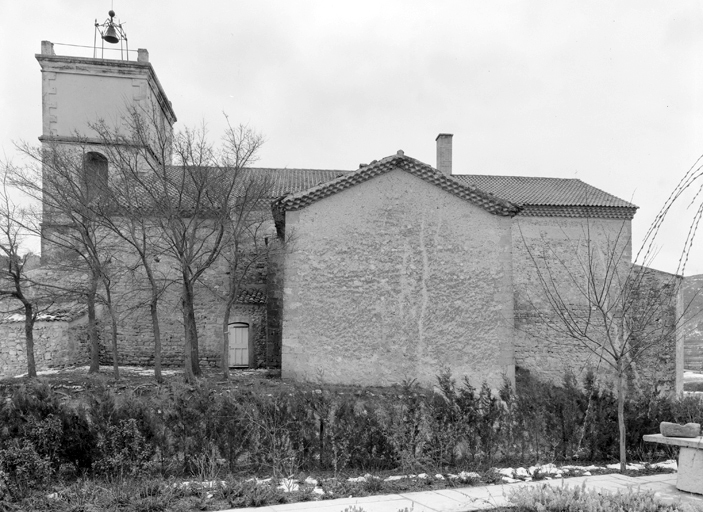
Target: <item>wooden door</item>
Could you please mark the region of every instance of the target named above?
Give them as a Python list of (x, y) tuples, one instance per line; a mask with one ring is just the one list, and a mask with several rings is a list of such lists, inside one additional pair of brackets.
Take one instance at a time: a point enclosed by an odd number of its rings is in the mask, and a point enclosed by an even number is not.
[(229, 367), (249, 367), (249, 324), (240, 322), (229, 324), (228, 332), (229, 344)]

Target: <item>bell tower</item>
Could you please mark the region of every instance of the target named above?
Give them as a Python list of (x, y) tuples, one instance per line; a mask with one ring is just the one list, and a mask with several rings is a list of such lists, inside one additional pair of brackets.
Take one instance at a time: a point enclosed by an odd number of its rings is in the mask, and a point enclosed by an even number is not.
[[(151, 64), (147, 50), (139, 49), (135, 60), (129, 60), (130, 52), (126, 47), (126, 36), (120, 24), (114, 21), (114, 12), (110, 11), (108, 20), (101, 25), (95, 23), (96, 41), (99, 34), (101, 46), (93, 45), (93, 58), (56, 54), (54, 43), (45, 40), (41, 44), (41, 53), (35, 55), (42, 72), (42, 132), (39, 138), (46, 157), (51, 151), (59, 150), (77, 155), (82, 158), (83, 171), (92, 175), (84, 177), (87, 184), (108, 180), (112, 163), (104, 146), (105, 140), (95, 128), (98, 124), (113, 133), (119, 133), (130, 139), (132, 113), (139, 112), (148, 116), (150, 125), (156, 128), (170, 140), (176, 116)], [(47, 208), (46, 199), (43, 206), (42, 243), (42, 256), (48, 255), (49, 248), (46, 240), (52, 229), (61, 229), (61, 221)], [(170, 165), (170, 155), (149, 146), (150, 137), (144, 137), (147, 155), (161, 165)], [(117, 58), (103, 58), (111, 54), (105, 43), (120, 45)], [(43, 173), (49, 172), (45, 163)]]
[[(147, 49), (138, 49), (136, 61), (128, 59), (130, 50), (119, 49), (121, 59), (95, 58), (97, 53), (104, 55), (106, 51), (94, 47), (93, 58), (56, 55), (53, 42), (41, 41), (41, 52), (35, 56), (41, 67), (42, 75), (42, 131), (40, 142), (71, 143), (80, 138), (97, 143), (97, 133), (90, 127), (101, 120), (113, 128), (119, 128), (125, 116), (135, 107), (155, 115), (167, 130), (171, 130), (177, 118), (149, 60)], [(110, 11), (110, 21), (106, 21), (107, 28), (100, 32), (102, 41), (117, 43), (127, 39), (119, 25), (112, 22), (114, 12)], [(96, 24), (96, 32), (102, 27)]]

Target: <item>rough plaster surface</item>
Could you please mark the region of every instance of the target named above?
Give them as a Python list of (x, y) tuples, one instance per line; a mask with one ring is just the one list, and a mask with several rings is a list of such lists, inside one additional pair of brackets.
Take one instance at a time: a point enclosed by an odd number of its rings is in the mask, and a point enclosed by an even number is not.
[(425, 384), (434, 384), (438, 373), (448, 367), (456, 378), (468, 377), (476, 386), (485, 381), (497, 388), (505, 375), (514, 379), (512, 344), (513, 295), (512, 291), (510, 218), (494, 215), (398, 169), (286, 215), (286, 230), (292, 240), (285, 258), (282, 341), (282, 374), (286, 378), (366, 385), (391, 385), (411, 378)]

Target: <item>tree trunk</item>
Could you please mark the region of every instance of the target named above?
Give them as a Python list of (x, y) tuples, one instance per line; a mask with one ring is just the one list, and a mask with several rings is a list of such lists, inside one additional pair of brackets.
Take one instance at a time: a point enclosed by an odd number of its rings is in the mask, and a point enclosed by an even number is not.
[(229, 343), (228, 328), (230, 316), (231, 309), (231, 305), (228, 300), (223, 317), (223, 341), (222, 364), (223, 378), (228, 380), (229, 376)]
[(198, 338), (197, 327), (192, 299), (192, 294), (191, 297), (191, 301), (189, 307), (190, 324), (191, 346), (193, 372), (195, 376), (200, 376), (202, 373), (199, 362), (199, 342)]
[(195, 377), (194, 366), (197, 365), (197, 361), (193, 362), (192, 337), (192, 331), (191, 324), (195, 319), (191, 316), (192, 306), (192, 297), (189, 302), (189, 288), (186, 280), (184, 279), (181, 299), (182, 305), (182, 310), (184, 325), (184, 371), (186, 382), (191, 383), (195, 382)]
[[(161, 363), (161, 349), (162, 351), (159, 319), (158, 312), (159, 290), (147, 257), (146, 252), (142, 252), (142, 262), (150, 284), (151, 290), (150, 311), (154, 340), (154, 370), (155, 380), (160, 383), (163, 382)], [(146, 245), (146, 241), (143, 243)]]
[(150, 310), (153, 330), (154, 338), (154, 372), (156, 381), (160, 383), (164, 381), (161, 372), (161, 343), (160, 328), (158, 316), (158, 295), (154, 292), (152, 292), (152, 297), (150, 305)]
[(31, 303), (25, 302), (24, 306), (25, 308), (25, 334), (27, 358), (28, 377), (33, 379), (37, 377), (34, 353), (34, 347), (33, 332), (34, 320), (33, 307)]
[(117, 337), (118, 331), (117, 326), (117, 322), (114, 311), (111, 304), (109, 304), (110, 313), (111, 321), (112, 353), (113, 359), (113, 373), (115, 380), (119, 380), (118, 348), (117, 341)]
[(183, 300), (186, 336), (189, 340), (191, 358), (192, 372), (194, 376), (200, 376), (202, 373), (199, 363), (199, 356), (197, 326), (194, 309), (194, 295), (192, 282), (184, 274)]
[(117, 333), (118, 335), (116, 314), (114, 310), (111, 296), (111, 292), (109, 283), (105, 281), (104, 283), (106, 290), (106, 295), (108, 311), (111, 321), (111, 347), (113, 363), (113, 374), (115, 381), (119, 380), (118, 348), (117, 341)]
[(95, 301), (98, 283), (96, 277), (91, 277), (90, 287), (87, 294), (88, 324), (89, 337), (91, 350), (91, 358), (89, 370), (89, 373), (95, 373), (99, 372), (99, 338), (97, 329), (97, 325)]
[(620, 467), (620, 472), (625, 472), (626, 468), (626, 433), (624, 408), (625, 396), (625, 369), (622, 360), (618, 360), (617, 368), (618, 374), (617, 386), (618, 404), (619, 443)]

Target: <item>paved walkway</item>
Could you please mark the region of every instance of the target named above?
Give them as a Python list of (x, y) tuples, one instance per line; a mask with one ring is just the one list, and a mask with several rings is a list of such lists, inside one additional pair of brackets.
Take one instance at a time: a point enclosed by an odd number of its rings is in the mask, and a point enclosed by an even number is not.
[[(489, 509), (509, 504), (504, 495), (508, 489), (518, 486), (563, 485), (560, 479), (501, 485), (466, 487), (431, 491), (307, 502), (254, 508), (232, 509), (222, 512), (297, 512), (309, 510), (313, 512), (342, 512), (348, 507), (356, 506), (362, 508), (367, 512), (397, 512), (405, 508), (413, 512), (465, 512)], [(616, 474), (569, 478), (564, 480), (570, 487), (581, 486), (585, 481), (586, 487), (613, 492), (621, 491), (626, 492), (630, 489), (649, 490), (653, 491), (659, 499), (665, 502), (677, 502), (698, 504), (703, 512), (703, 495), (689, 494), (676, 489), (676, 473), (633, 477)]]

